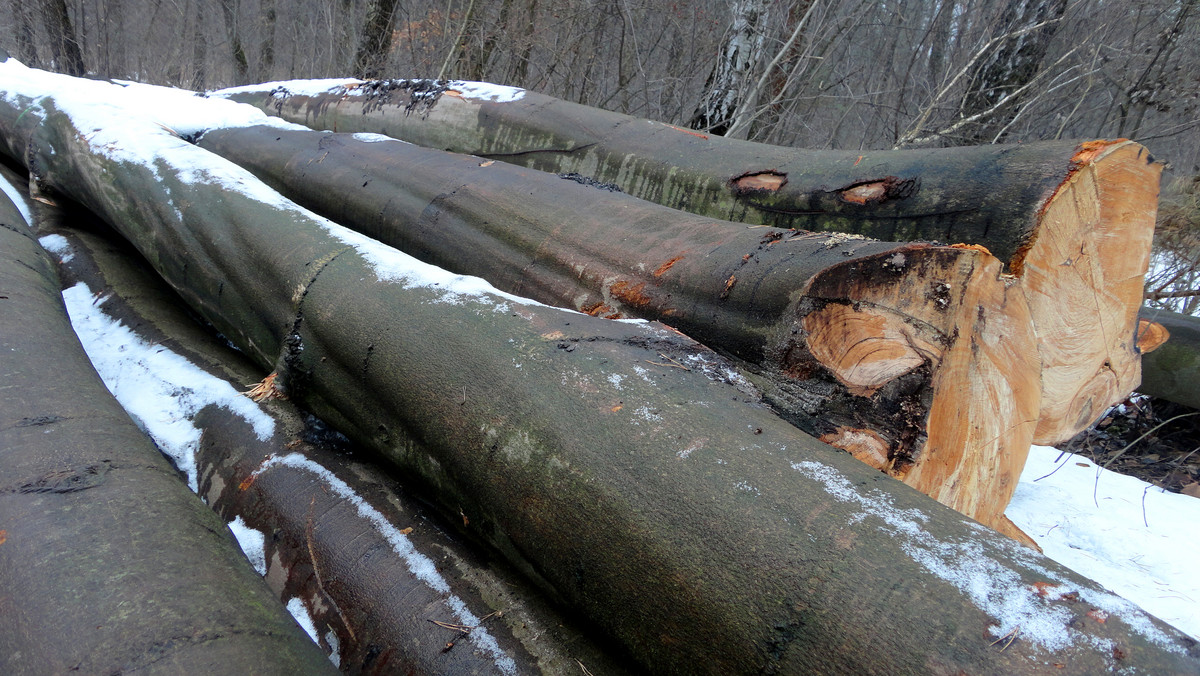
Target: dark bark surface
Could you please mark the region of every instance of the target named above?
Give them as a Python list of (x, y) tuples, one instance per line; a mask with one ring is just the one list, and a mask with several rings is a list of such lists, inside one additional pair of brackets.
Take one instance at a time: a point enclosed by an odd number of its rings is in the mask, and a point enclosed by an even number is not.
[(52, 263), (4, 197), (0, 196), (0, 407), (0, 671), (10, 674), (123, 672), (309, 674), (335, 673), (330, 664), (281, 606), (247, 563), (223, 523), (192, 494), (163, 456), (106, 390), (79, 344), (65, 313)]
[[(153, 168), (95, 154), (70, 121), (49, 109), (26, 153), (26, 139), (8, 131), (24, 106), (0, 105), (0, 132), (47, 184), (78, 198), (121, 231), (182, 294), (249, 355), (279, 367), (294, 396), (322, 417), (425, 481), (443, 509), (461, 518), (464, 529), (492, 543), (617, 639), (654, 673), (1002, 673), (1041, 672), (1048, 657), (1064, 665), (1054, 673), (1093, 673), (1126, 665), (1151, 671), (1200, 673), (1194, 641), (1130, 608), (1093, 623), (1086, 615), (1107, 592), (796, 430), (719, 378), (665, 364), (694, 357), (721, 371), (718, 357), (662, 326), (612, 322), (520, 302), (412, 268), (390, 253), (302, 213), (252, 198), (215, 174), (174, 171), (169, 156), (200, 151), (149, 127), (139, 143), (157, 139), (161, 158)], [(1034, 633), (1001, 649), (995, 635), (1000, 600), (1019, 600), (1060, 644)], [(1034, 591), (1047, 579), (1077, 592), (1053, 598)]]
[[(419, 674), (566, 673), (578, 670), (576, 658), (594, 674), (626, 673), (514, 573), (482, 557), (446, 532), (446, 526), (425, 506), (367, 459), (364, 452), (286, 400), (272, 399), (258, 405), (275, 422), (275, 433), (263, 440), (242, 416), (219, 406), (207, 406), (192, 421), (202, 432), (196, 459), (201, 495), (226, 522), (240, 517), (245, 525), (264, 534), (265, 579), (280, 599), (302, 598), (324, 647), (347, 673), (380, 674), (402, 672)], [(198, 325), (177, 296), (143, 265), (133, 250), (99, 225), (83, 230), (58, 222), (42, 231), (65, 237), (70, 244), (59, 270), (65, 288), (83, 282), (95, 295), (107, 297), (102, 311), (126, 325), (144, 341), (168, 349), (241, 391), (265, 372)], [(482, 619), (482, 629), (466, 635), (446, 625), (462, 625), (460, 606)], [(86, 213), (72, 212), (72, 223), (86, 219)]]
[[(804, 431), (849, 451), (988, 525), (1008, 531), (1002, 515), (1024, 463), (1040, 396), (1035, 342), (1023, 297), (1006, 297), (998, 260), (972, 249), (871, 241), (854, 237), (753, 228), (697, 216), (541, 172), (395, 142), (379, 142), (350, 135), (253, 127), (209, 131), (198, 144), (246, 167), (305, 206), (453, 272), (477, 274), (507, 291), (605, 318), (638, 317), (663, 321), (709, 346), (749, 362), (775, 405)], [(989, 351), (989, 323), (1005, 326), (999, 392), (991, 382), (986, 358), (966, 363), (952, 355), (957, 351)], [(932, 419), (931, 411), (946, 412), (946, 399), (961, 402), (949, 427)], [(927, 463), (948, 468), (933, 478), (912, 469)], [(950, 377), (943, 370), (972, 370), (969, 380)], [(960, 435), (961, 426), (978, 433)]]

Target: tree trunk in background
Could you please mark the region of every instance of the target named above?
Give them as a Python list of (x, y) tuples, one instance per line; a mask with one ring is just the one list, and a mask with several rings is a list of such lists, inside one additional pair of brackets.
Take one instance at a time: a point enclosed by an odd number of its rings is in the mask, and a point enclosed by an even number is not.
[(42, 0), (41, 7), (44, 24), (50, 37), (51, 55), (58, 71), (75, 76), (82, 76), (87, 72), (82, 54), (65, 0)]
[(1172, 105), (1187, 99), (1185, 91), (1175, 91), (1166, 97), (1162, 96), (1163, 90), (1171, 87), (1166, 75), (1173, 69), (1179, 71), (1179, 65), (1173, 65), (1171, 56), (1188, 22), (1194, 14), (1199, 0), (1179, 0), (1177, 13), (1169, 28), (1160, 33), (1151, 60), (1135, 81), (1124, 93), (1125, 100), (1120, 105), (1118, 135), (1137, 137), (1146, 111), (1152, 106)]
[(376, 78), (384, 76), (384, 69), (391, 46), (397, 0), (373, 0), (369, 3), (352, 71), (357, 77)]
[(247, 167), (294, 200), (332, 219), (457, 273), (480, 275), (504, 290), (607, 318), (638, 317), (663, 321), (705, 344), (752, 363), (773, 403), (804, 431), (847, 451), (988, 526), (1030, 543), (1003, 515), (1025, 461), (1041, 396), (1037, 350), (1024, 298), (1000, 277), (1000, 262), (974, 249), (879, 242), (755, 229), (698, 217), (547, 174), (405, 144), (362, 141), (350, 135), (251, 127), (207, 131), (199, 145)]
[(16, 21), (14, 31), (18, 52), (17, 56), (24, 63), (31, 66), (38, 65), (38, 59), (35, 40), (36, 36), (33, 20), (31, 15), (34, 8), (33, 4), (27, 0), (13, 0), (11, 4), (11, 10)]
[(960, 110), (960, 116), (965, 118), (985, 111), (1004, 102), (1003, 109), (985, 118), (968, 129), (960, 143), (964, 145), (999, 142), (1003, 139), (1006, 127), (1015, 117), (1018, 111), (1015, 105), (1019, 100), (1012, 97), (1016, 90), (1032, 81), (1039, 74), (1050, 43), (1054, 36), (1067, 5), (1067, 0), (1014, 0), (1008, 4), (1002, 15), (997, 32), (1002, 33), (1025, 29), (1044, 22), (1049, 22), (1046, 26), (1013, 36), (1001, 42), (983, 63), (971, 83)]
[(273, 80), (275, 54), (277, 14), (276, 9), (276, 0), (262, 0), (260, 11), (260, 19), (259, 23), (260, 33), (258, 72), (261, 80)]
[(208, 77), (208, 57), (207, 40), (204, 22), (205, 18), (202, 4), (197, 3), (194, 15), (193, 36), (193, 70), (192, 74), (193, 88), (201, 91), (206, 88)]
[(770, 4), (769, 0), (730, 0), (732, 23), (713, 70), (707, 81), (701, 102), (689, 123), (690, 127), (719, 135), (723, 134), (728, 130), (748, 88), (755, 69), (762, 60)]
[(358, 84), (315, 96), (243, 91), (230, 97), (297, 123), (330, 130), (382, 132), (417, 144), (498, 159), (550, 172), (577, 172), (647, 200), (717, 218), (812, 230), (853, 232), (892, 241), (930, 240), (984, 245), (1019, 278), (1033, 317), (1043, 369), (1042, 406), (1035, 443), (1056, 443), (1073, 437), (1132, 391), (1141, 377), (1134, 339), (1154, 226), (1160, 166), (1142, 146), (1127, 141), (1057, 142), (895, 151), (810, 151), (728, 139), (570, 103), (531, 92), (468, 87), (430, 95), (427, 82)]
[(249, 82), (249, 65), (248, 58), (241, 40), (238, 18), (238, 0), (219, 0), (221, 10), (234, 67), (234, 76), (237, 84), (244, 84)]
[[(202, 154), (151, 123), (135, 131), (146, 162), (111, 158), (50, 104), (17, 118), (48, 91), (38, 86), (0, 100), (0, 147), (35, 166), (45, 184), (75, 196), (120, 230), (191, 305), (262, 365), (275, 365), (299, 401), (349, 436), (394, 460), (410, 477), (422, 477), (444, 510), (459, 517), (464, 530), (491, 543), (623, 645), (652, 674), (757, 674), (958, 672), (1043, 673), (1047, 649), (1064, 665), (1056, 674), (1092, 674), (1122, 667), (1160, 673), (1200, 673), (1200, 661), (1187, 653), (1195, 642), (1082, 578), (799, 432), (723, 378), (727, 364), (709, 351), (660, 325), (613, 322), (532, 304), (425, 265), (264, 194), (252, 178), (223, 163), (204, 173)], [(1113, 608), (1103, 624), (1088, 619), (1091, 597)], [(997, 640), (1030, 624), (1040, 629), (999, 649)], [(880, 650), (880, 637), (903, 636)], [(697, 364), (685, 372), (671, 360)]]

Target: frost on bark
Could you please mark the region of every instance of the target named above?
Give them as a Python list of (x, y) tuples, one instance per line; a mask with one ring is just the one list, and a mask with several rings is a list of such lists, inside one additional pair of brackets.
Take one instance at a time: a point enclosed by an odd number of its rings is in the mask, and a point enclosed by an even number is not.
[(731, 0), (732, 22), (729, 32), (722, 46), (713, 70), (706, 83), (702, 100), (689, 124), (693, 128), (723, 135), (729, 128), (748, 88), (756, 67), (762, 59), (770, 2), (766, 0)]

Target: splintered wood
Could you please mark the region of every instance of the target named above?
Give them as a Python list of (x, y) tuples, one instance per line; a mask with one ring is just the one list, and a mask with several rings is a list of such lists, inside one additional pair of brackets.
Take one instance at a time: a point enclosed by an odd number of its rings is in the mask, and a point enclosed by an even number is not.
[(1075, 167), (1044, 207), (1033, 241), (1011, 263), (1029, 302), (1042, 363), (1042, 403), (1034, 443), (1052, 444), (1069, 439), (1093, 423), (1107, 408), (1125, 398), (1141, 380), (1137, 314), (1142, 302), (1143, 278), (1149, 263), (1161, 168), (1141, 145), (1125, 140), (1083, 143), (1073, 159)]
[(914, 249), (877, 260), (878, 274), (900, 275), (889, 284), (875, 283), (879, 276), (863, 269), (844, 275), (833, 269), (815, 278), (805, 293), (831, 302), (803, 318), (809, 352), (856, 396), (883, 399), (897, 396), (885, 386), (920, 367), (929, 367), (928, 408), (921, 413), (910, 400), (905, 413), (924, 420), (922, 433), (910, 441), (885, 432), (841, 427), (820, 439), (841, 448), (949, 506), (1028, 545), (1033, 542), (1003, 516), (1031, 445), (1040, 399), (1037, 347), (1027, 304), (998, 259), (980, 250), (945, 248)]

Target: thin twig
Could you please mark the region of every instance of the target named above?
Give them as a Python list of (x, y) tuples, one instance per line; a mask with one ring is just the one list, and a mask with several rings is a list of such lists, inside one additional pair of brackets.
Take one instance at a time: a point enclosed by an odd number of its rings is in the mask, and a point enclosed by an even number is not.
[(1119, 457), (1137, 443), (1162, 427), (1179, 419), (1196, 415), (1200, 415), (1200, 411), (1193, 411), (1195, 412), (1186, 413), (1175, 416), (1157, 425), (1143, 434), (1123, 448), (1102, 466), (1106, 469)]
[(1020, 629), (1019, 625), (1008, 633), (998, 638), (989, 644), (991, 647), (1007, 639), (1009, 640), (1001, 647), (1001, 652), (1009, 646), (1015, 639)]

